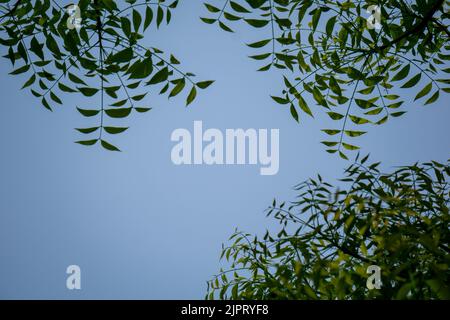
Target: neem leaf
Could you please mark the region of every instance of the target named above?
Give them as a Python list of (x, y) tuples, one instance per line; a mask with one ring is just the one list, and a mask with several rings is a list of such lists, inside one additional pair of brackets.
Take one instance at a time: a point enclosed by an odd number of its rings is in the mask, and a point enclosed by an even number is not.
[(263, 47), (272, 41), (272, 39), (266, 39), (268, 40), (263, 40), (256, 42), (248, 44), (246, 45), (252, 48), (261, 48)]
[(138, 32), (141, 22), (142, 22), (142, 18), (140, 14), (137, 10), (133, 9), (132, 13), (133, 19), (133, 24), (136, 32), (137, 30)]
[(369, 120), (356, 116), (352, 115), (349, 116), (352, 122), (359, 125), (369, 123)]
[(43, 49), (42, 50), (43, 45), (40, 44), (36, 38), (37, 37), (33, 37), (30, 43), (30, 50), (38, 56), (42, 60), (44, 60), (44, 56)]
[(107, 62), (112, 63), (124, 63), (128, 62), (133, 59), (133, 49), (130, 47), (111, 55), (107, 58)]
[(220, 9), (214, 6), (207, 3), (204, 3), (205, 8), (206, 7), (208, 11), (212, 13), (216, 13), (221, 11)]
[(284, 98), (276, 96), (271, 96), (272, 99), (276, 102), (280, 104), (288, 104), (290, 102), (288, 98)]
[(251, 19), (244, 19), (248, 24), (254, 27), (259, 28), (266, 26), (269, 22), (271, 20), (267, 20)]
[(230, 32), (234, 32), (233, 30), (220, 21), (219, 22), (219, 26), (225, 31)]
[(430, 104), (434, 102), (439, 98), (439, 95), (440, 93), (438, 89), (425, 103), (425, 105)]
[(90, 140), (78, 141), (74, 142), (76, 143), (87, 146), (90, 146), (96, 144), (96, 142), (99, 140), (95, 139), (94, 140)]
[(158, 29), (163, 19), (164, 15), (164, 14), (163, 10), (161, 6), (158, 6), (157, 13), (157, 27)]
[(144, 113), (149, 111), (153, 108), (135, 107), (137, 108), (134, 108), (137, 112), (142, 113)]
[(213, 83), (214, 83), (214, 80), (209, 80), (211, 81), (207, 81), (197, 82), (196, 85), (197, 86), (202, 89), (206, 89), (207, 88)]
[(297, 112), (293, 104), (291, 104), (290, 109), (291, 114), (294, 119), (298, 122), (299, 122), (299, 117)]
[(36, 75), (34, 73), (24, 84), (22, 87), (23, 90), (25, 88), (28, 87), (34, 83), (36, 79)]
[(169, 98), (173, 97), (177, 95), (184, 89), (185, 85), (185, 79), (183, 78), (181, 79), (180, 79), (172, 90), (169, 95)]
[(431, 91), (432, 87), (432, 82), (431, 82), (425, 86), (416, 96), (414, 99), (414, 101), (417, 100), (426, 95)]
[(121, 152), (120, 151), (118, 148), (104, 140), (101, 140), (101, 144), (106, 150), (113, 151), (117, 151)]
[(406, 82), (406, 83), (401, 86), (401, 88), (410, 88), (414, 86), (420, 81), (421, 77), (421, 73), (419, 73), (417, 74)]
[(362, 135), (366, 133), (365, 131), (355, 131), (347, 130), (345, 131), (344, 131), (347, 136), (352, 137), (357, 137)]
[(348, 150), (357, 150), (361, 148), (353, 145), (352, 145), (342, 142), (343, 147)]
[(234, 11), (235, 10), (236, 12), (243, 13), (249, 13), (251, 12), (244, 7), (237, 3), (233, 1), (230, 1), (230, 5)]
[(151, 23), (153, 18), (153, 12), (152, 10), (148, 5), (146, 9), (146, 14), (144, 24), (144, 30), (148, 28), (148, 27)]
[(96, 115), (101, 111), (99, 110), (95, 110), (81, 109), (77, 107), (77, 109), (83, 116), (87, 117), (91, 117)]
[(78, 90), (85, 96), (90, 97), (96, 94), (99, 90), (100, 89), (88, 87), (77, 87)]
[(298, 98), (299, 105), (302, 110), (307, 114), (312, 117), (314, 117), (311, 111), (311, 110), (304, 99), (303, 98), (303, 97), (299, 95)]
[(127, 130), (129, 128), (127, 127), (105, 127), (103, 128), (107, 133), (112, 134), (118, 134), (123, 132)]
[(408, 64), (400, 70), (392, 79), (392, 81), (396, 81), (403, 80), (409, 73), (410, 68), (410, 64)]
[(197, 92), (196, 88), (197, 87), (193, 86), (187, 98), (186, 102), (186, 106), (187, 106), (192, 103), (195, 98), (196, 98)]
[(339, 120), (343, 118), (344, 116), (342, 114), (334, 112), (327, 112), (328, 116), (329, 115), (331, 119), (335, 120)]
[(341, 130), (331, 129), (323, 129), (320, 131), (322, 131), (329, 135), (335, 135), (341, 132)]
[(98, 127), (93, 127), (89, 128), (77, 128), (75, 129), (81, 133), (85, 134), (89, 134), (94, 132), (98, 130), (100, 128)]
[(169, 75), (169, 71), (167, 67), (164, 67), (164, 68), (158, 71), (147, 83), (147, 84), (152, 85), (160, 83), (167, 80)]

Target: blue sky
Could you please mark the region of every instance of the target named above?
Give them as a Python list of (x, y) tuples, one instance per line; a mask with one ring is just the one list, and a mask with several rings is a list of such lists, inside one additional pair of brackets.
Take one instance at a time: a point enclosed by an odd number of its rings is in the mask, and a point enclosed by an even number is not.
[[(149, 30), (143, 45), (159, 47), (181, 59), (183, 70), (193, 71), (202, 79), (216, 79), (214, 85), (202, 92), (189, 108), (184, 108), (184, 97), (171, 98), (148, 95), (145, 102), (153, 108), (147, 115), (128, 119), (131, 128), (113, 141), (123, 149), (121, 153), (107, 152), (98, 147), (87, 148), (72, 143), (80, 137), (74, 129), (86, 123), (74, 108), (82, 101), (78, 96), (66, 95), (63, 105), (50, 114), (28, 91), (19, 91), (26, 77), (8, 75), (10, 68), (8, 61), (2, 58), (0, 127), (0, 298), (76, 299), (80, 298), (169, 299), (200, 299), (204, 297), (207, 280), (220, 269), (219, 256), (221, 247), (236, 227), (249, 232), (261, 232), (273, 224), (262, 212), (275, 197), (281, 200), (293, 200), (295, 184), (318, 173), (334, 182), (349, 163), (325, 152), (320, 142), (323, 138), (320, 129), (333, 125), (323, 114), (314, 119), (303, 117), (300, 125), (293, 121), (287, 109), (273, 102), (269, 94), (278, 94), (282, 87), (282, 76), (275, 71), (262, 73), (254, 71), (261, 65), (247, 58), (253, 52), (243, 44), (258, 40), (262, 31), (242, 30), (234, 34), (226, 33), (213, 26), (203, 24), (198, 17), (206, 13), (200, 1), (182, 1), (173, 14), (172, 24), (155, 33)], [(176, 166), (171, 162), (170, 153), (174, 144), (170, 139), (171, 132), (178, 128), (192, 129), (194, 120), (202, 120), (204, 128), (255, 128), (280, 128), (280, 170), (276, 176), (260, 176), (258, 166)], [(429, 160), (446, 161), (449, 155), (450, 139), (448, 96), (441, 95), (440, 102), (424, 107), (419, 104), (406, 103), (407, 114), (380, 127), (371, 127), (369, 134), (358, 140), (363, 152), (371, 154), (371, 160), (383, 161), (383, 168)], [(82, 271), (82, 290), (68, 291), (65, 286), (66, 266), (78, 264)]]

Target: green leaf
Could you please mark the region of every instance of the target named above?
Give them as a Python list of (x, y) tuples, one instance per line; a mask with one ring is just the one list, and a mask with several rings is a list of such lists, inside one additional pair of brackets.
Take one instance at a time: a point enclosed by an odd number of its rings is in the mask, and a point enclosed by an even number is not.
[(157, 20), (156, 18), (157, 23), (157, 27), (158, 29), (161, 24), (164, 16), (164, 14), (163, 10), (161, 6), (158, 6), (157, 13)]
[(43, 45), (40, 44), (36, 38), (36, 37), (33, 36), (32, 40), (30, 42), (30, 50), (38, 56), (42, 60), (44, 60), (44, 56), (43, 49), (42, 50)]
[(291, 104), (290, 108), (290, 112), (293, 118), (298, 122), (299, 122), (299, 117), (297, 112), (293, 104)]
[(341, 130), (331, 129), (322, 129), (321, 131), (325, 132), (327, 134), (333, 136), (331, 135), (335, 135), (341, 132)]
[(348, 130), (344, 131), (347, 136), (352, 137), (357, 137), (365, 134), (366, 133), (368, 132), (364, 131), (355, 131)]
[(400, 87), (403, 88), (410, 88), (414, 86), (420, 81), (421, 77), (421, 73), (418, 73), (404, 84)]
[(408, 64), (400, 70), (392, 79), (392, 81), (398, 81), (402, 80), (407, 77), (408, 73), (409, 75), (410, 68), (410, 64)]
[(208, 11), (212, 13), (216, 13), (221, 11), (220, 9), (214, 6), (207, 3), (203, 3), (205, 7), (206, 7)]
[(201, 17), (200, 19), (204, 22), (208, 24), (212, 24), (216, 22), (217, 20), (218, 19), (213, 19)]
[(273, 54), (271, 53), (266, 53), (264, 54), (255, 55), (249, 56), (249, 57), (256, 60), (263, 60), (267, 58)]
[(358, 70), (352, 67), (348, 67), (347, 70), (347, 74), (349, 77), (350, 78), (354, 80), (364, 80), (364, 74)]
[(68, 75), (69, 79), (73, 82), (77, 84), (80, 84), (87, 85), (84, 81), (75, 75), (69, 72)]
[(339, 142), (327, 141), (321, 141), (321, 143), (329, 147), (332, 147), (337, 145), (338, 143)]
[(142, 113), (144, 113), (149, 111), (153, 108), (145, 108), (141, 107), (137, 107), (135, 108), (134, 108), (137, 112)]
[(244, 7), (234, 1), (230, 1), (230, 5), (233, 10), (240, 13), (249, 13), (251, 12)]
[(234, 32), (233, 30), (223, 23), (224, 22), (219, 21), (219, 24), (220, 28), (224, 30), (225, 31), (230, 32)]
[(432, 87), (432, 83), (431, 82), (428, 84), (415, 96), (414, 101), (419, 99), (426, 95), (431, 91)]
[(352, 145), (342, 142), (342, 145), (345, 149), (350, 150), (356, 150), (360, 149), (359, 147)]
[(170, 62), (173, 64), (180, 64), (180, 63), (172, 54), (170, 57)]
[(147, 5), (145, 18), (144, 25), (144, 30), (146, 30), (151, 23), (153, 19), (153, 12), (149, 5), (148, 7)]
[(316, 87), (314, 87), (313, 92), (313, 97), (317, 102), (320, 105), (327, 107), (327, 103), (323, 95), (320, 90)]
[(67, 86), (60, 82), (59, 81), (58, 86), (61, 91), (70, 93), (77, 92), (77, 91)]
[(267, 25), (270, 21), (270, 20), (251, 19), (244, 19), (248, 24), (256, 28), (261, 28)]
[(118, 134), (123, 132), (127, 130), (129, 128), (127, 127), (110, 127), (106, 126), (108, 127), (103, 127), (103, 128), (107, 133), (112, 134)]
[(299, 107), (307, 114), (312, 117), (314, 117), (312, 113), (310, 108), (308, 106), (306, 102), (303, 98), (303, 97), (299, 95), (297, 98), (298, 99)]
[(438, 89), (425, 103), (425, 105), (430, 104), (436, 101), (439, 97), (440, 92)]
[(342, 159), (346, 160), (350, 160), (348, 158), (343, 152), (339, 151), (339, 155)]
[(78, 108), (77, 106), (77, 110), (84, 116), (87, 117), (91, 117), (97, 115), (100, 111), (101, 110), (84, 109)]
[(172, 90), (169, 95), (169, 98), (173, 97), (177, 95), (184, 89), (185, 85), (185, 80), (183, 77), (182, 79), (178, 81), (174, 88)]
[(36, 78), (35, 74), (33, 74), (24, 84), (22, 87), (22, 89), (23, 89), (30, 86), (35, 82)]
[(286, 104), (288, 104), (290, 102), (288, 98), (287, 97), (285, 98), (280, 97), (276, 96), (271, 96), (272, 99), (276, 102), (283, 105)]
[(52, 111), (52, 109), (45, 98), (41, 98), (43, 99), (41, 101), (43, 106), (47, 109), (51, 111)]
[(356, 116), (352, 115), (349, 116), (352, 122), (359, 125), (369, 123), (370, 121), (366, 119)]
[(23, 66), (17, 69), (16, 69), (9, 73), (10, 74), (12, 75), (16, 75), (27, 72), (30, 68), (30, 65), (27, 64)]
[(85, 146), (90, 146), (95, 145), (98, 140), (99, 139), (93, 139), (95, 140), (90, 140), (78, 141), (74, 142)]
[(113, 109), (106, 109), (105, 112), (109, 117), (114, 118), (124, 118), (128, 116), (131, 112), (132, 108), (115, 108)]
[(164, 68), (160, 70), (153, 76), (151, 80), (147, 82), (147, 84), (152, 85), (160, 83), (167, 80), (169, 75), (169, 71), (167, 67), (164, 67)]
[(406, 111), (401, 111), (399, 112), (395, 112), (389, 114), (394, 117), (399, 117), (406, 113)]
[(196, 85), (198, 87), (201, 89), (205, 89), (209, 87), (213, 82), (214, 84), (214, 81), (212, 80), (208, 81), (205, 81), (197, 82)]
[(99, 89), (88, 87), (77, 87), (78, 90), (85, 96), (90, 97), (96, 94), (99, 90)]
[(193, 102), (196, 97), (197, 93), (196, 87), (194, 86), (193, 86), (187, 98), (186, 102), (186, 106), (187, 106)]
[(335, 78), (331, 76), (329, 81), (330, 89), (335, 93), (340, 96), (342, 95), (342, 91), (338, 83)]
[(111, 106), (118, 107), (122, 106), (126, 104), (128, 100), (128, 98), (126, 99), (124, 99), (116, 102), (112, 104), (111, 105)]
[(266, 39), (268, 40), (263, 40), (256, 42), (248, 44), (246, 45), (252, 48), (261, 48), (263, 47), (272, 41), (272, 39)]
[(58, 96), (56, 96), (51, 90), (50, 95), (51, 99), (55, 102), (59, 104), (62, 104), (62, 102)]
[(77, 128), (75, 129), (81, 133), (85, 134), (89, 134), (94, 132), (98, 130), (100, 128), (98, 127), (93, 127), (89, 128)]
[(327, 112), (327, 113), (330, 117), (331, 119), (335, 120), (339, 120), (343, 118), (345, 116), (339, 113), (333, 112)]
[(137, 10), (133, 9), (132, 14), (133, 18), (133, 22), (134, 28), (136, 32), (139, 30), (141, 22), (142, 22), (142, 18), (140, 14)]
[(333, 31), (333, 29), (336, 23), (337, 16), (333, 16), (327, 21), (326, 28), (326, 32), (328, 36), (331, 36)]
[(133, 49), (130, 47), (109, 56), (106, 60), (109, 63), (126, 63), (132, 60), (133, 58)]
[(135, 101), (139, 101), (143, 99), (147, 94), (147, 93), (143, 94), (137, 95), (131, 97), (131, 99)]

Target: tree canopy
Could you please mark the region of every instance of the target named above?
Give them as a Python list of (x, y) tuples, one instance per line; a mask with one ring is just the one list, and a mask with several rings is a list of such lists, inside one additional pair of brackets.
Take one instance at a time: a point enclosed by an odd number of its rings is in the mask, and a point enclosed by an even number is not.
[[(450, 299), (450, 216), (449, 211), (450, 191), (448, 180), (450, 173), (450, 163), (432, 162), (401, 167), (390, 173), (382, 173), (378, 168), (380, 163), (367, 163), (369, 158), (365, 157), (348, 166), (341, 181), (346, 187), (336, 189), (319, 175), (296, 186), (298, 197), (291, 203), (273, 201), (266, 214), (279, 221), (280, 229), (274, 233), (267, 231), (263, 236), (253, 235), (237, 231), (230, 237), (230, 245), (223, 248), (222, 257), (229, 262), (229, 269), (223, 270), (208, 283), (208, 298), (263, 299)], [(369, 290), (366, 286), (367, 268), (372, 265), (380, 267), (382, 284), (379, 290)]]
[(110, 0), (80, 0), (77, 6), (81, 15), (80, 28), (74, 28), (73, 21), (67, 7), (62, 7), (55, 0), (0, 0), (0, 43), (7, 51), (6, 56), (14, 67), (10, 75), (28, 74), (23, 88), (30, 88), (33, 95), (39, 99), (44, 107), (51, 111), (57, 105), (63, 104), (64, 95), (79, 93), (91, 99), (88, 106), (77, 106), (77, 110), (83, 117), (96, 119), (95, 124), (76, 129), (84, 136), (77, 143), (88, 146), (99, 143), (107, 150), (118, 151), (118, 148), (109, 142), (110, 136), (124, 132), (129, 127), (107, 124), (127, 117), (133, 112), (144, 113), (152, 109), (149, 105), (142, 105), (142, 100), (147, 97), (151, 87), (160, 86), (159, 93), (173, 97), (187, 89), (186, 105), (191, 104), (197, 95), (197, 89), (206, 89), (213, 81), (196, 81), (194, 73), (181, 71), (179, 59), (172, 55), (166, 55), (158, 48), (141, 45), (147, 28), (157, 29), (164, 23), (170, 23), (173, 9), (177, 8), (178, 0), (171, 1), (159, 0), (128, 0), (119, 2)]
[[(406, 112), (404, 95), (409, 92), (425, 106), (437, 101), (441, 94), (450, 92), (450, 81), (447, 75), (450, 71), (448, 65), (450, 32), (448, 28), (448, 0), (421, 0), (417, 1), (389, 0), (348, 1), (325, 0), (212, 0), (204, 4), (209, 14), (201, 19), (208, 24), (216, 24), (226, 32), (233, 32), (234, 24), (241, 22), (250, 27), (265, 30), (267, 36), (249, 43), (249, 47), (257, 51), (251, 58), (264, 64), (259, 70), (279, 69), (283, 73), (284, 89), (281, 93), (271, 96), (276, 103), (286, 106), (293, 118), (299, 122), (302, 113), (312, 117), (319, 112), (323, 112), (336, 122), (336, 126), (322, 130), (326, 137), (323, 142), (328, 153), (336, 153), (348, 160), (348, 152), (360, 149), (351, 139), (365, 134), (369, 125), (381, 125), (393, 117), (400, 117)], [(374, 22), (380, 23), (379, 29), (374, 27)], [(309, 101), (314, 101), (317, 106), (313, 108)]]

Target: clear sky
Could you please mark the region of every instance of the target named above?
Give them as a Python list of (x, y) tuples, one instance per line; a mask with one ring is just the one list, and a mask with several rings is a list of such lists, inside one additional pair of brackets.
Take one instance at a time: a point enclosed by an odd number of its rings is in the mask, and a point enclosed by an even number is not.
[[(182, 63), (182, 69), (195, 72), (202, 80), (215, 79), (215, 84), (201, 93), (189, 108), (184, 108), (184, 96), (169, 100), (165, 97), (147, 96), (145, 102), (154, 109), (145, 115), (127, 120), (131, 128), (113, 140), (124, 152), (118, 153), (107, 152), (98, 147), (88, 148), (72, 143), (80, 137), (74, 129), (86, 123), (74, 108), (81, 102), (77, 95), (65, 95), (64, 104), (51, 113), (45, 110), (29, 91), (19, 91), (26, 77), (7, 75), (11, 68), (7, 59), (1, 59), (0, 158), (0, 298), (49, 298), (200, 299), (204, 297), (207, 280), (220, 269), (219, 258), (221, 247), (236, 227), (249, 232), (262, 232), (274, 223), (262, 213), (275, 197), (281, 200), (293, 200), (295, 195), (291, 187), (318, 172), (335, 183), (348, 163), (326, 152), (320, 142), (324, 137), (319, 130), (333, 125), (326, 117), (320, 115), (313, 119), (303, 116), (300, 126), (292, 119), (288, 109), (274, 103), (269, 95), (279, 93), (283, 85), (281, 75), (277, 71), (261, 73), (255, 71), (260, 65), (246, 57), (254, 52), (243, 44), (259, 40), (261, 32), (238, 28), (240, 32), (231, 34), (201, 22), (198, 17), (206, 13), (201, 1), (182, 1), (173, 14), (172, 23), (156, 33), (149, 30), (143, 44), (157, 47), (175, 55)], [(194, 120), (202, 120), (204, 128), (256, 128), (280, 128), (280, 169), (276, 176), (260, 176), (258, 166), (176, 166), (171, 162), (170, 153), (174, 144), (170, 139), (172, 131), (178, 128), (187, 128), (192, 132)], [(380, 127), (371, 127), (369, 134), (358, 140), (363, 153), (370, 152), (372, 160), (382, 161), (386, 170), (394, 166), (429, 160), (446, 161), (450, 154), (448, 95), (442, 95), (438, 103), (424, 107), (419, 104), (406, 103), (407, 114)], [(82, 274), (82, 290), (66, 290), (66, 267), (72, 264), (80, 265)]]

